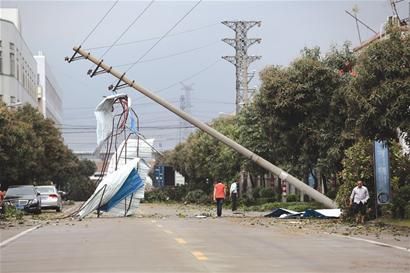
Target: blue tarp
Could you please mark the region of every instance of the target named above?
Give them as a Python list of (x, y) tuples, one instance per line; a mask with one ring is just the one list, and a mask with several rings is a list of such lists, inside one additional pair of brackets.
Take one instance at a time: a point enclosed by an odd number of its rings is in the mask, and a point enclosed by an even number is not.
[(144, 186), (144, 184), (141, 178), (135, 169), (134, 167), (126, 180), (121, 187), (117, 192), (107, 203), (99, 208), (103, 211), (108, 211), (115, 206), (120, 202), (127, 197), (131, 196), (131, 195)]

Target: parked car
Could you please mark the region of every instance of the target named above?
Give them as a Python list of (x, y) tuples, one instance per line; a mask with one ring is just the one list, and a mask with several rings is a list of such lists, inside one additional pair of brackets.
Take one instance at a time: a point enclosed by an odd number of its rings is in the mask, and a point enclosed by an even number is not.
[(36, 189), (40, 194), (41, 201), (41, 205), (42, 209), (54, 209), (58, 212), (61, 212), (62, 208), (62, 199), (60, 194), (54, 185), (49, 185), (45, 186), (37, 186)]
[(36, 190), (34, 186), (30, 185), (20, 185), (18, 186), (9, 186), (4, 198), (3, 205), (6, 206), (12, 206), (18, 209), (23, 210), (27, 212), (41, 213), (41, 203), (40, 194)]

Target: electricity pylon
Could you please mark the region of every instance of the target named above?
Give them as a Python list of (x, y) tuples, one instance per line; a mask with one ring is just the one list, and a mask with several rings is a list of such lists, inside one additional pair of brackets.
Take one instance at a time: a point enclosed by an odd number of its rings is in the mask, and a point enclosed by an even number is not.
[(249, 90), (248, 86), (249, 80), (248, 68), (251, 63), (261, 58), (261, 56), (249, 56), (247, 53), (248, 48), (253, 44), (262, 42), (260, 38), (247, 38), (247, 33), (252, 27), (256, 26), (260, 27), (262, 21), (223, 21), (222, 23), (230, 28), (235, 31), (235, 39), (225, 38), (221, 40), (234, 47), (236, 52), (234, 56), (223, 56), (222, 58), (228, 61), (234, 65), (236, 69), (236, 113), (239, 113), (242, 107), (248, 103), (250, 97)]

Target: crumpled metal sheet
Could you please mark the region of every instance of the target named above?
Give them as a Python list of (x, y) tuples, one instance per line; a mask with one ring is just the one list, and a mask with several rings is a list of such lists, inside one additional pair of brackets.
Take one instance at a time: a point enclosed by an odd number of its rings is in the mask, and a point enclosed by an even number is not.
[(97, 137), (97, 146), (100, 146), (110, 135), (113, 129), (113, 111), (112, 111), (115, 100), (119, 98), (128, 98), (128, 107), (131, 108), (131, 99), (125, 94), (116, 94), (114, 95), (108, 96), (101, 101), (97, 106), (95, 110), (95, 115), (97, 123), (97, 127), (96, 131)]

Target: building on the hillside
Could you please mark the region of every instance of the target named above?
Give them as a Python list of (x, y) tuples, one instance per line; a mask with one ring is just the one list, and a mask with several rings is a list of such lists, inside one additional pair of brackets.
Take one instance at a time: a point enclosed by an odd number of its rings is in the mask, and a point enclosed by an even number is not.
[(38, 95), (37, 72), (37, 64), (29, 48), (26, 44), (21, 34), (21, 26), (19, 14), (17, 9), (0, 9), (0, 100), (4, 102), (11, 107), (22, 105), (29, 102), (33, 107), (38, 108)]
[(46, 61), (46, 57), (40, 52), (34, 57), (37, 63), (38, 83), (40, 92), (39, 97), (39, 105), (44, 117), (53, 120), (57, 124), (62, 124), (62, 100), (60, 92), (61, 89), (58, 86), (57, 82), (54, 77), (49, 66)]
[(23, 39), (21, 22), (18, 9), (12, 8), (0, 8), (0, 100), (10, 107), (16, 107), (21, 106), (27, 103), (38, 109), (44, 116), (45, 118), (49, 118), (57, 124), (62, 124), (62, 101), (59, 87), (49, 67), (46, 62), (46, 57), (41, 53), (34, 57), (28, 46)]

